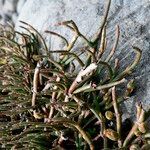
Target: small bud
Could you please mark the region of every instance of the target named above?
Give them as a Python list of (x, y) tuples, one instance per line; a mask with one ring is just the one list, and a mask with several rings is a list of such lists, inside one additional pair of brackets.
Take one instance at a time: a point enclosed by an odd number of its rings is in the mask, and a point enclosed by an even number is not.
[(0, 58), (0, 65), (5, 65), (7, 63), (7, 59), (5, 58)]
[(135, 88), (135, 81), (133, 79), (129, 81), (127, 85), (127, 88), (125, 94), (126, 97), (130, 96), (131, 93), (132, 95), (132, 93)]
[(44, 117), (41, 113), (34, 111), (33, 110), (33, 115), (35, 119), (42, 119)]
[(130, 150), (139, 150), (140, 148), (138, 144), (132, 144), (129, 149)]
[(137, 135), (137, 137), (140, 136), (141, 136), (141, 133), (138, 128), (134, 133), (136, 137)]
[(114, 113), (110, 111), (106, 111), (105, 114), (106, 119), (111, 120), (113, 120), (114, 116)]
[(35, 61), (39, 61), (41, 59), (39, 55), (33, 55), (32, 57)]
[(147, 129), (146, 123), (145, 122), (141, 122), (143, 123), (138, 124), (138, 128), (141, 133), (146, 133)]
[(117, 141), (118, 139), (118, 133), (115, 131), (111, 129), (107, 129), (104, 131), (104, 135), (108, 138), (113, 141)]
[(135, 89), (135, 83), (134, 79), (133, 79), (129, 81), (127, 85), (127, 89), (131, 89), (131, 90)]
[(103, 96), (103, 100), (106, 101), (110, 101), (111, 99), (111, 93), (109, 91)]

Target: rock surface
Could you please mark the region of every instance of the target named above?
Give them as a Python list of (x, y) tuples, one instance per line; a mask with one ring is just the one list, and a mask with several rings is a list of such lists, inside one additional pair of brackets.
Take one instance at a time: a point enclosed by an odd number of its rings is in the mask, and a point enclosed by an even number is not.
[[(125, 102), (124, 107), (124, 112), (128, 115), (132, 116), (136, 101), (141, 101), (146, 109), (150, 107), (150, 59), (150, 0), (131, 0), (133, 1), (125, 0), (112, 0), (112, 2), (108, 20), (108, 32), (107, 30), (108, 38), (108, 44), (111, 45), (114, 39), (114, 31), (117, 24), (120, 26), (121, 31), (121, 35), (119, 43), (116, 54), (116, 56), (121, 59), (121, 63), (124, 67), (133, 60), (134, 56), (131, 45), (137, 46), (141, 49), (143, 53), (141, 62), (138, 66), (134, 74), (135, 78), (137, 81), (137, 86), (136, 95), (131, 97), (130, 101)], [(59, 33), (66, 36), (70, 39), (71, 35), (69, 31), (63, 27), (59, 27), (53, 26), (57, 23), (66, 20), (74, 20), (83, 34), (88, 36), (89, 38), (95, 34), (99, 26), (104, 13), (104, 6), (105, 0), (28, 0), (25, 4), (22, 9), (18, 19), (26, 22), (30, 24), (43, 34), (47, 39), (48, 43), (50, 43), (52, 49), (59, 49), (64, 46), (62, 42), (55, 38), (45, 34), (44, 31), (47, 30), (57, 31)], [(20, 23), (18, 22), (15, 27), (20, 30), (19, 27)], [(110, 46), (108, 46), (107, 52), (110, 50)]]
[(1, 0), (0, 3), (0, 23), (2, 24), (6, 24), (8, 20), (9, 21), (11, 22), (12, 20), (13, 22), (16, 21), (17, 17), (16, 9), (17, 1), (19, 0), (4, 0), (6, 1)]
[(5, 25), (6, 23), (7, 25), (7, 22), (15, 23), (17, 19), (18, 15), (20, 12), (22, 7), (26, 0), (0, 0), (0, 23)]

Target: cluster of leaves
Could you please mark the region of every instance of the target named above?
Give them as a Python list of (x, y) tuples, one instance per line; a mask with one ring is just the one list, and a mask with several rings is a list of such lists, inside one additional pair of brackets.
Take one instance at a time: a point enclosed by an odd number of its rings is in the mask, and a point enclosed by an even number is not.
[[(119, 36), (119, 27), (116, 28), (116, 38), (110, 54), (105, 58), (103, 54), (107, 48), (106, 31), (106, 22), (110, 5), (109, 0), (104, 18), (98, 33), (94, 39), (88, 40), (79, 30), (77, 26), (72, 20), (57, 24), (65, 26), (75, 34), (70, 43), (66, 38), (59, 34), (51, 31), (45, 31), (54, 35), (63, 40), (66, 44), (65, 49), (55, 51), (49, 49), (43, 38), (36, 29), (23, 21), (21, 28), (25, 28), (26, 32), (22, 33), (15, 31), (12, 26), (5, 27), (1, 26), (0, 31), (0, 80), (0, 143), (0, 147), (4, 149), (52, 149), (104, 149), (127, 149), (125, 148), (136, 149), (149, 147), (150, 139), (150, 134), (146, 127), (146, 121), (149, 116), (147, 111), (146, 113), (140, 104), (137, 104), (137, 118), (133, 126), (122, 120), (119, 104), (130, 96), (134, 89), (134, 80), (127, 81), (125, 78), (131, 73), (141, 58), (141, 51), (138, 47), (133, 47), (136, 54), (134, 61), (121, 72), (119, 68), (119, 60), (115, 59), (114, 66), (111, 60), (117, 47)], [(73, 48), (79, 37), (86, 41), (82, 43), (83, 47), (80, 53), (74, 52)], [(53, 54), (59, 54), (59, 60), (57, 61), (53, 58)], [(86, 56), (86, 60), (82, 61), (81, 57), (82, 52)], [(121, 90), (121, 94), (116, 90), (120, 88), (120, 84), (125, 88)], [(77, 69), (77, 63), (79, 64)]]

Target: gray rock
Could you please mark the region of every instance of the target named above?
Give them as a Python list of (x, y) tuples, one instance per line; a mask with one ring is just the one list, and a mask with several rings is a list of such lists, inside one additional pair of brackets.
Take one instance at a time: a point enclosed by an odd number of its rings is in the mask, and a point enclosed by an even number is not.
[(15, 12), (18, 0), (5, 0), (4, 3), (3, 7), (3, 11), (7, 13), (7, 12), (11, 12), (9, 13)]
[(0, 23), (6, 25), (7, 23), (8, 22), (12, 22), (10, 23), (16, 22), (17, 18), (17, 16), (16, 9), (18, 0), (1, 0), (0, 3)]
[[(108, 47), (107, 51), (110, 51), (114, 37), (115, 26), (118, 24), (121, 30), (121, 35), (118, 47), (116, 53), (116, 57), (120, 58), (120, 62), (124, 67), (133, 60), (134, 54), (132, 50), (131, 45), (137, 46), (141, 49), (143, 53), (141, 62), (138, 66), (134, 74), (137, 81), (137, 86), (136, 95), (131, 98), (131, 101), (127, 101), (123, 104), (125, 105), (124, 110), (126, 113), (132, 115), (132, 111), (134, 110), (136, 101), (141, 101), (146, 109), (150, 108), (150, 60), (150, 0), (112, 0), (112, 3), (109, 15), (108, 24), (108, 29), (107, 33), (108, 37)], [(47, 38), (47, 41), (51, 47), (51, 50), (60, 49), (64, 46), (60, 40), (44, 33), (45, 30), (51, 30), (60, 33), (70, 39), (72, 35), (68, 30), (63, 27), (59, 27), (53, 26), (57, 23), (62, 21), (71, 19), (75, 21), (78, 26), (80, 31), (89, 38), (95, 34), (99, 26), (104, 13), (104, 0), (42, 0), (28, 0), (23, 7), (18, 19), (26, 22), (30, 24), (34, 27)], [(18, 30), (22, 30), (19, 27), (20, 24), (18, 20), (16, 27)]]
[(24, 6), (24, 5), (26, 1), (27, 0), (19, 0), (17, 4), (17, 6), (16, 10), (19, 15), (21, 11), (23, 6)]

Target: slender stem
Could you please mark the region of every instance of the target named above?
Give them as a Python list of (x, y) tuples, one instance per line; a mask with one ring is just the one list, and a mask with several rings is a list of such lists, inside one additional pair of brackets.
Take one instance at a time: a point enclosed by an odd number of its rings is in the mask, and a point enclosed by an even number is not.
[(117, 24), (116, 31), (116, 37), (113, 48), (112, 49), (110, 53), (106, 59), (105, 61), (108, 62), (112, 57), (115, 52), (116, 49), (119, 41), (120, 31), (119, 26)]
[(135, 59), (131, 65), (129, 66), (121, 73), (113, 79), (115, 81), (120, 79), (131, 73), (132, 71), (136, 66), (139, 62), (141, 58), (141, 53), (142, 53), (140, 49), (136, 47), (133, 47), (133, 49), (136, 54)]
[(91, 45), (91, 44), (89, 40), (82, 34), (80, 32), (77, 26), (73, 20), (69, 20), (71, 21), (69, 22), (73, 27), (74, 30), (77, 35), (81, 37), (87, 42), (90, 47)]
[(63, 68), (60, 64), (49, 57), (48, 60), (52, 63), (58, 68), (61, 70), (63, 70)]
[(72, 40), (67, 47), (66, 50), (69, 51), (72, 49), (79, 36), (78, 35), (77, 33), (73, 38)]
[(46, 30), (46, 31), (44, 32), (49, 33), (56, 36), (60, 38), (64, 41), (65, 41), (65, 42), (67, 45), (68, 47), (69, 44), (66, 38), (59, 34), (58, 33)]
[(128, 135), (124, 141), (123, 146), (124, 147), (126, 147), (129, 143), (134, 135), (134, 133), (138, 128), (138, 124), (143, 122), (144, 120), (145, 111), (142, 109), (140, 115), (138, 119), (137, 117), (137, 120), (134, 124)]
[(72, 95), (72, 97), (80, 107), (81, 106), (85, 103), (83, 101), (76, 96), (74, 95)]
[(120, 80), (115, 82), (110, 83), (103, 85), (97, 86), (96, 88), (92, 88), (92, 85), (90, 84), (84, 86), (75, 90), (73, 93), (74, 94), (80, 93), (84, 91), (85, 92), (90, 92), (94, 91), (101, 90), (113, 87), (114, 86), (115, 86), (123, 83), (127, 80), (124, 78)]
[[(68, 52), (72, 49), (79, 36), (76, 34), (73, 38), (71, 42), (69, 44), (66, 49)], [(64, 62), (69, 58), (66, 56), (62, 58), (62, 62)]]
[[(101, 124), (101, 130), (100, 134), (102, 137), (104, 141), (104, 148), (107, 148), (107, 139), (103, 133), (105, 129), (105, 121), (101, 113), (98, 114), (94, 109), (90, 107), (88, 106), (86, 107), (89, 107), (89, 108), (93, 113), (97, 119), (98, 119)], [(82, 105), (83, 103), (83, 101), (77, 98), (75, 99), (77, 99), (76, 102), (79, 103), (79, 101)], [(77, 97), (73, 95), (73, 98)], [(119, 115), (118, 114), (118, 116), (119, 116)]]
[[(2, 37), (2, 36), (0, 36), (0, 40), (3, 40), (7, 42), (7, 45), (9, 43), (9, 44), (12, 44), (9, 46), (14, 47), (10, 49), (13, 50), (15, 54), (21, 56), (23, 59), (27, 59), (23, 52), (21, 51), (20, 45), (17, 42), (14, 41), (9, 39), (7, 37)], [(11, 51), (9, 49), (5, 49), (9, 51)], [(16, 45), (14, 46), (14, 45)], [(15, 47), (15, 46), (17, 46)], [(10, 47), (9, 48), (10, 48)], [(17, 47), (17, 48), (16, 47)]]
[[(96, 57), (94, 53), (94, 50), (93, 49), (89, 50), (91, 49), (87, 50), (89, 49), (87, 48), (84, 49), (88, 52), (89, 56), (87, 57), (92, 57), (93, 61), (92, 59), (92, 62), (96, 62)], [(87, 60), (88, 60), (88, 59), (87, 58)]]
[(98, 42), (98, 40), (101, 41), (101, 36), (102, 32), (107, 20), (110, 7), (111, 1), (112, 0), (108, 0), (107, 6), (106, 7), (106, 11), (104, 15), (104, 18), (98, 33), (97, 34), (93, 41), (93, 43)]
[(105, 43), (106, 45), (106, 24), (103, 29), (102, 34), (100, 46), (98, 53), (99, 51), (98, 58), (99, 60), (102, 56), (105, 50), (106, 46)]
[(50, 51), (50, 53), (60, 53), (64, 55), (72, 55), (78, 62), (82, 67), (84, 67), (84, 63), (82, 61), (76, 54), (72, 52), (68, 52), (68, 50), (61, 50), (63, 51), (59, 50), (57, 51)]
[(38, 61), (36, 68), (35, 69), (33, 80), (33, 89), (32, 102), (32, 106), (35, 106), (36, 96), (38, 91), (39, 77), (40, 69), (41, 65)]
[(105, 120), (102, 114), (99, 112), (99, 115), (98, 112), (96, 112), (93, 108), (89, 107), (89, 108), (98, 120), (100, 122), (101, 126), (100, 134), (103, 139), (103, 145), (105, 150), (107, 147), (107, 139), (104, 134), (105, 128), (106, 130), (105, 124)]
[(90, 150), (94, 150), (94, 146), (91, 139), (89, 137), (86, 133), (79, 125), (78, 123), (77, 125), (77, 123), (66, 118), (55, 118), (53, 119), (52, 120), (52, 124), (60, 123), (58, 124), (63, 123), (64, 125), (67, 124), (65, 125), (70, 125), (76, 128), (82, 136), (83, 138), (88, 144), (90, 148)]
[(93, 48), (92, 42), (89, 41), (84, 35), (79, 32), (78, 35), (84, 39), (88, 46), (91, 46), (89, 47)]
[(22, 23), (28, 26), (28, 28), (29, 26), (31, 30), (32, 29), (35, 33), (36, 31), (36, 33), (40, 38), (44, 46), (46, 53), (48, 53), (48, 49), (44, 39), (38, 31), (29, 24), (23, 21), (19, 21)]
[(115, 59), (114, 72), (117, 72), (117, 70), (119, 67), (119, 59), (117, 58)]
[(110, 75), (110, 78), (112, 78), (114, 73), (113, 72), (113, 71), (110, 65), (106, 62), (102, 61), (98, 61), (98, 64), (101, 64), (107, 67)]
[(141, 113), (142, 107), (141, 103), (138, 104), (137, 102), (136, 107), (136, 112), (137, 110), (136, 114), (136, 118), (139, 119)]
[[(61, 64), (49, 57), (49, 54), (52, 52), (48, 52), (48, 55), (34, 55), (36, 59), (40, 60), (42, 58), (48, 58), (49, 62), (50, 62), (56, 66), (54, 67), (56, 67), (62, 71), (63, 71), (63, 66), (62, 68)], [(54, 50), (54, 52), (55, 52), (55, 51)]]
[[(107, 110), (109, 110), (113, 105), (112, 101), (110, 104), (106, 105), (104, 109)], [(123, 97), (119, 97), (118, 99), (117, 97), (117, 103), (119, 104), (124, 101), (124, 98)]]
[(121, 148), (122, 147), (121, 134), (121, 115), (118, 108), (118, 104), (116, 98), (116, 96), (115, 85), (112, 89), (112, 95), (113, 105), (116, 117), (116, 124), (118, 136), (118, 147)]
[[(56, 100), (57, 93), (54, 91), (52, 94), (51, 102), (54, 103)], [(49, 119), (51, 119), (54, 111), (54, 107), (52, 105), (50, 106)], [(56, 82), (59, 82), (60, 81), (60, 77), (58, 76), (57, 75)], [(56, 90), (57, 90), (58, 87), (56, 86), (55, 85), (53, 89)]]

